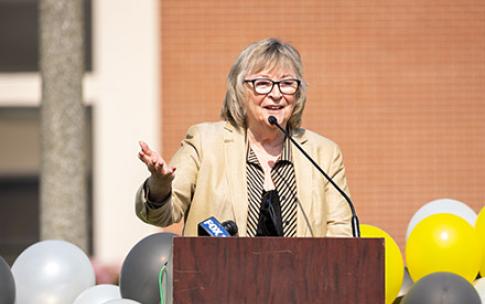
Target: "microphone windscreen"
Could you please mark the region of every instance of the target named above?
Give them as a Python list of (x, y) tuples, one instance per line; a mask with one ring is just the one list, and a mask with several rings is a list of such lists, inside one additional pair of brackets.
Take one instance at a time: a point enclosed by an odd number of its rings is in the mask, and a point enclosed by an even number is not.
[(273, 116), (272, 115), (268, 117), (268, 122), (272, 125), (277, 124), (277, 119)]
[(229, 220), (222, 223), (223, 227), (228, 231), (231, 236), (234, 236), (238, 234), (238, 229), (237, 225), (234, 221), (230, 220)]

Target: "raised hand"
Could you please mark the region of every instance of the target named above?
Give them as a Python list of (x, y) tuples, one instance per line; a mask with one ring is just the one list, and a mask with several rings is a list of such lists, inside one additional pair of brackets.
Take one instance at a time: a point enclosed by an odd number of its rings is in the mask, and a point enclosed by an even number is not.
[(171, 189), (171, 183), (175, 176), (175, 172), (176, 168), (168, 165), (166, 161), (162, 158), (158, 152), (153, 150), (143, 141), (138, 141), (141, 149), (138, 154), (139, 159), (146, 165), (151, 174), (151, 175), (148, 181), (149, 195), (149, 199), (153, 201), (158, 201), (166, 196), (170, 193)]

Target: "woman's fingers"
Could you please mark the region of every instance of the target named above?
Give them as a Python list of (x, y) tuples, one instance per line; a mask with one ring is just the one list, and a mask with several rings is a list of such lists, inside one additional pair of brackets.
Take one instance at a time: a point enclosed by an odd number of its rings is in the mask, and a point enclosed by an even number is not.
[(158, 152), (151, 150), (147, 144), (142, 141), (138, 141), (141, 149), (138, 153), (138, 157), (141, 161), (145, 163), (148, 169), (153, 175), (163, 179), (173, 179), (176, 168), (168, 165)]
[(159, 154), (155, 151), (151, 150), (147, 144), (143, 141), (140, 140), (139, 143), (141, 150), (139, 153), (139, 158), (145, 163), (150, 166), (154, 166), (156, 162), (160, 160), (163, 161), (163, 160)]
[(157, 173), (160, 173), (162, 175), (166, 175), (167, 173), (165, 169), (164, 171), (164, 163), (162, 162), (156, 162), (154, 166)]
[(158, 152), (151, 150), (147, 144), (142, 141), (138, 141), (141, 149), (138, 154), (138, 158), (145, 163), (149, 171), (153, 174), (160, 176), (160, 177), (173, 176), (176, 169), (174, 167), (170, 167), (160, 155)]
[(152, 150), (149, 148), (148, 144), (147, 144), (143, 141), (140, 140), (139, 143), (140, 147), (145, 154), (150, 155), (152, 154)]
[(166, 162), (162, 160), (162, 161), (156, 163), (155, 167), (156, 171), (162, 174), (163, 175), (170, 175), (174, 173), (175, 172), (175, 168), (169, 166)]
[(151, 158), (142, 151), (141, 150), (138, 154), (139, 159), (143, 162), (148, 166), (152, 165)]

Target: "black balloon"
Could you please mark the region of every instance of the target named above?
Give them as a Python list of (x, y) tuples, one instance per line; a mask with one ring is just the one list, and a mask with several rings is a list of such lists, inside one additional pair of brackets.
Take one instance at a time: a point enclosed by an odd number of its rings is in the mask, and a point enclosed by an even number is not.
[(0, 304), (15, 304), (15, 284), (13, 276), (11, 270), (9, 266), (1, 256), (0, 259)]
[(460, 276), (446, 272), (436, 272), (424, 277), (414, 284), (414, 285), (402, 300), (401, 304), (481, 304), (480, 298), (474, 287), (466, 280)]
[(132, 248), (123, 263), (121, 271), (119, 284), (121, 294), (123, 298), (135, 300), (144, 304), (160, 304), (159, 274), (163, 265), (167, 264), (167, 274), (164, 279), (164, 284), (167, 303), (171, 303), (172, 291), (172, 267), (171, 263), (172, 249), (172, 240), (175, 234), (169, 233), (156, 233), (143, 239)]

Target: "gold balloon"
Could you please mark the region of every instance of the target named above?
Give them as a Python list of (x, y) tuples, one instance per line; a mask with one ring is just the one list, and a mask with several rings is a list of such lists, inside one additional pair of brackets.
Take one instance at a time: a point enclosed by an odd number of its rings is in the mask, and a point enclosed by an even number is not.
[(478, 273), (482, 257), (481, 247), (478, 236), (473, 227), (465, 220), (455, 215), (449, 214), (435, 214), (421, 221), (414, 229), (410, 235), (406, 245), (406, 259), (408, 268), (413, 281), (417, 282), (421, 278), (434, 272), (450, 272), (461, 276), (470, 282), (473, 281)]
[(479, 238), (481, 244), (482, 250), (482, 258), (480, 270), (481, 277), (485, 277), (485, 207), (483, 207), (480, 212), (476, 221), (475, 228)]
[(360, 224), (361, 238), (384, 238), (385, 242), (385, 294), (386, 304), (393, 303), (401, 287), (404, 276), (404, 265), (402, 255), (398, 246), (391, 236), (380, 228), (370, 225), (364, 224)]

